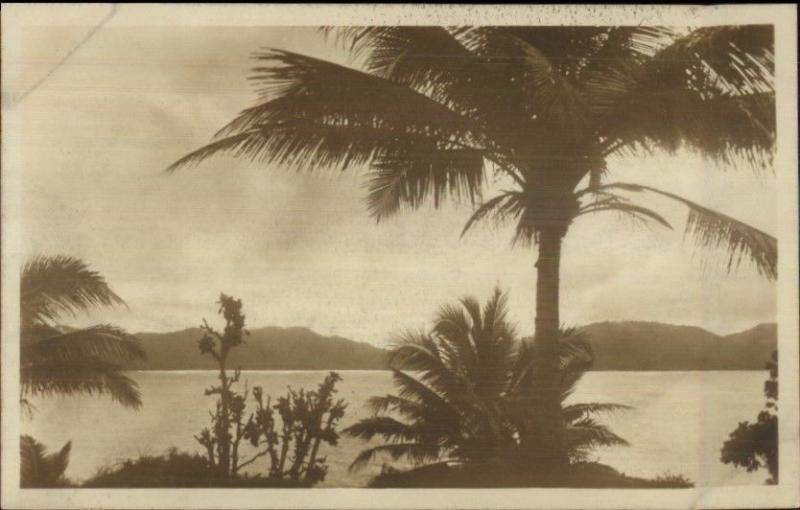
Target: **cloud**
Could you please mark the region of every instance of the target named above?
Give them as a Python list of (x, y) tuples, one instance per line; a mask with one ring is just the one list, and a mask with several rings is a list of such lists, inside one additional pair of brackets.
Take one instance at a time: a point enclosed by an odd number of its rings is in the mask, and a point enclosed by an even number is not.
[[(439, 305), (468, 293), (484, 299), (496, 284), (510, 291), (511, 316), (525, 335), (533, 331), (536, 251), (510, 248), (511, 227), (481, 226), (462, 240), (459, 233), (471, 210), (462, 204), (402, 213), (379, 224), (367, 216), (359, 175), (335, 176), (307, 175), (223, 156), (168, 176), (161, 171), (180, 155), (204, 143), (254, 97), (246, 78), (253, 50), (272, 45), (340, 60), (342, 55), (309, 30), (216, 28), (162, 30), (107, 28), (71, 59), (71, 65), (21, 105), (22, 126), (16, 142), (21, 150), (26, 253), (66, 253), (81, 257), (103, 273), (129, 304), (131, 309), (103, 310), (80, 321), (111, 321), (135, 331), (180, 329), (216, 315), (215, 298), (221, 290), (243, 298), (250, 325), (303, 325), (325, 332), (383, 345), (396, 330), (426, 325)], [(730, 278), (713, 260), (705, 266), (681, 235), (685, 212), (656, 200), (676, 226), (676, 231), (643, 230), (610, 214), (579, 219), (566, 238), (562, 266), (562, 319), (572, 324), (611, 319), (641, 319), (701, 325), (722, 333), (775, 318), (775, 290), (746, 267)], [(642, 182), (678, 192), (773, 232), (775, 185), (742, 172), (722, 173), (695, 155), (612, 161), (611, 178)]]

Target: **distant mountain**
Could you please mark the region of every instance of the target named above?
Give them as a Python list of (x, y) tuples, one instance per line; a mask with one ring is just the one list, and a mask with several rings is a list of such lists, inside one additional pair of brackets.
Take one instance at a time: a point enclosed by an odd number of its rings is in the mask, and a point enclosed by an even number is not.
[[(777, 324), (762, 324), (742, 332), (721, 337), (698, 327), (682, 326), (651, 322), (630, 321), (593, 323), (582, 328), (595, 350), (595, 370), (761, 370), (777, 344)], [(228, 366), (246, 369), (283, 370), (329, 370), (386, 369), (386, 350), (377, 347), (335, 336), (324, 336), (306, 328), (298, 327), (287, 328), (268, 327), (251, 330), (244, 345), (232, 351)], [(202, 336), (202, 330), (195, 328), (163, 334), (147, 333), (137, 334), (144, 345), (149, 360), (131, 365), (131, 369), (166, 370), (215, 369), (214, 361), (208, 356), (201, 356), (196, 343)]]
[[(267, 327), (251, 330), (243, 345), (231, 351), (228, 365), (232, 368), (275, 370), (315, 370), (386, 369), (386, 351), (368, 344), (333, 336), (326, 337), (306, 328), (298, 327), (286, 328)], [(135, 335), (142, 340), (148, 360), (130, 367), (134, 369), (157, 370), (216, 369), (215, 361), (209, 355), (201, 356), (197, 342), (204, 334), (199, 328), (193, 328), (175, 332), (159, 334), (143, 333)]]
[(593, 323), (582, 328), (593, 348), (595, 356), (594, 370), (748, 370), (763, 369), (766, 362), (777, 347), (777, 324), (761, 324), (742, 332), (724, 336), (720, 336), (698, 327), (673, 325), (651, 322), (630, 321)]

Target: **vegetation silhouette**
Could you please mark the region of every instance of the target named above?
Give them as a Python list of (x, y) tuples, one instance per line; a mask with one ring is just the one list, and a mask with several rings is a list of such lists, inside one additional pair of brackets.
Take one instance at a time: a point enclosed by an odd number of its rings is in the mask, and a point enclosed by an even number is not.
[(196, 488), (221, 487), (239, 488), (252, 487), (290, 488), (311, 486), (291, 480), (268, 478), (256, 475), (241, 475), (234, 477), (222, 477), (216, 472), (209, 469), (207, 457), (198, 454), (181, 452), (173, 448), (159, 456), (145, 455), (138, 458), (125, 460), (112, 466), (102, 468), (92, 477), (83, 483), (81, 487), (92, 488)]
[[(113, 325), (102, 324), (80, 329), (68, 328), (57, 323), (66, 315), (72, 315), (98, 305), (107, 306), (124, 304), (123, 300), (114, 293), (100, 274), (92, 270), (80, 259), (62, 255), (36, 257), (26, 262), (22, 269), (20, 284), (20, 362), (21, 406), (25, 416), (32, 417), (35, 412), (27, 397), (36, 396), (87, 394), (109, 395), (113, 400), (127, 407), (140, 409), (142, 402), (136, 382), (122, 373), (123, 365), (134, 360), (145, 360), (145, 353), (138, 339)], [(70, 441), (56, 454), (47, 454), (45, 446), (26, 434), (20, 437), (21, 487), (64, 487), (71, 483), (63, 477), (69, 461)]]
[(145, 354), (138, 339), (113, 325), (102, 324), (80, 329), (73, 329), (59, 326), (58, 321), (65, 315), (72, 315), (98, 305), (107, 306), (124, 304), (123, 300), (114, 293), (100, 274), (92, 270), (80, 259), (60, 255), (36, 257), (28, 261), (22, 269), (20, 293), (21, 297), (20, 376), (23, 404), (29, 408), (25, 395), (77, 394), (82, 393), (107, 395), (124, 406), (137, 409), (143, 404), (136, 382), (122, 373), (122, 365), (133, 360), (144, 360)]
[[(368, 403), (374, 414), (345, 429), (344, 433), (367, 440), (381, 436), (385, 444), (366, 449), (357, 456), (350, 468), (357, 469), (382, 454), (389, 454), (394, 460), (405, 459), (416, 465), (434, 463), (443, 474), (449, 467), (458, 466), (456, 473), (483, 473), (484, 482), (491, 485), (509, 483), (554, 484), (567, 473), (554, 471), (540, 462), (542, 452), (536, 450), (538, 442), (530, 440), (529, 429), (541, 404), (541, 396), (535, 389), (535, 349), (531, 343), (519, 340), (512, 325), (507, 321), (506, 296), (497, 288), (493, 295), (483, 306), (472, 297), (461, 298), (456, 306), (449, 304), (441, 307), (429, 332), (411, 332), (400, 335), (390, 353), (390, 362), (398, 394), (370, 398)], [(560, 364), (559, 398), (566, 451), (571, 464), (584, 462), (592, 449), (599, 446), (624, 446), (629, 444), (595, 419), (597, 413), (628, 409), (623, 405), (608, 403), (565, 403), (575, 386), (592, 362), (591, 348), (581, 333), (573, 329), (561, 329), (559, 342)], [(417, 474), (433, 473), (438, 469), (430, 466), (417, 470)]]
[[(771, 166), (775, 139), (773, 27), (766, 25), (704, 27), (683, 32), (664, 27), (628, 26), (602, 27), (435, 27), (386, 26), (325, 29), (347, 45), (360, 69), (280, 49), (259, 52), (253, 80), (259, 84), (258, 101), (220, 130), (211, 143), (181, 158), (169, 168), (169, 172), (222, 152), (268, 164), (275, 163), (305, 171), (369, 168), (367, 205), (371, 215), (380, 221), (405, 207), (415, 208), (430, 200), (436, 207), (448, 196), (480, 205), (466, 224), (464, 233), (483, 218), (516, 222), (515, 244), (538, 244), (536, 299), (537, 389), (542, 395), (537, 420), (526, 432), (551, 465), (568, 463), (559, 405), (559, 278), (562, 241), (573, 221), (585, 214), (610, 211), (670, 227), (661, 214), (634, 201), (634, 197), (650, 195), (678, 202), (690, 210), (685, 230), (702, 247), (727, 248), (729, 271), (748, 257), (760, 273), (773, 280), (777, 275), (777, 241), (773, 236), (666, 190), (625, 182), (606, 182), (609, 157), (643, 157), (658, 149), (673, 153), (683, 146), (728, 166), (744, 164), (760, 170)], [(480, 196), (487, 173), (498, 177), (511, 188), (483, 202)]]
[(760, 412), (755, 423), (740, 422), (723, 445), (721, 452), (721, 462), (745, 468), (749, 472), (765, 467), (771, 475), (766, 484), (777, 484), (779, 471), (778, 456), (778, 352), (774, 351), (771, 360), (765, 365), (770, 375), (764, 386), (764, 392), (767, 399), (765, 409)]
[(22, 435), (20, 439), (21, 454), (20, 461), (20, 487), (25, 488), (48, 488), (67, 487), (72, 484), (64, 475), (69, 462), (69, 456), (71, 449), (71, 442), (67, 442), (58, 453), (48, 454), (45, 446), (28, 435)]
[[(210, 425), (194, 438), (206, 449), (206, 464), (217, 480), (228, 480), (241, 478), (251, 480), (242, 483), (267, 483), (242, 475), (242, 469), (262, 458), (269, 459), (269, 468), (265, 477), (271, 480), (278, 486), (310, 486), (325, 479), (327, 468), (324, 457), (320, 456), (321, 443), (336, 445), (339, 437), (336, 428), (338, 421), (343, 417), (346, 405), (342, 399), (334, 400), (335, 386), (342, 378), (336, 373), (331, 371), (315, 391), (289, 389), (287, 395), (278, 398), (275, 404), (258, 385), (251, 389), (256, 410), (247, 416), (246, 407), (250, 391), (246, 383), (243, 392), (237, 392), (233, 386), (240, 381), (241, 371), (238, 367), (231, 376), (226, 363), (231, 350), (242, 345), (247, 334), (241, 300), (222, 294), (219, 300), (219, 311), (226, 323), (221, 333), (204, 321), (202, 327), (205, 333), (198, 343), (201, 354), (208, 355), (217, 360), (219, 384), (208, 388), (204, 395), (218, 395)], [(248, 457), (240, 456), (240, 448), (245, 443), (257, 450)], [(172, 456), (166, 463), (182, 461), (186, 459)]]

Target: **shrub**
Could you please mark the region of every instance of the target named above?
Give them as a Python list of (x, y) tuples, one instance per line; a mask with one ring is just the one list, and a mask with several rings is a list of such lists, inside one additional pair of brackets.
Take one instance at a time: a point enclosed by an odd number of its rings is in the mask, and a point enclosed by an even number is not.
[(180, 452), (173, 448), (159, 456), (142, 456), (137, 459), (125, 460), (114, 466), (102, 468), (95, 476), (83, 483), (83, 487), (92, 488), (184, 488), (219, 487), (305, 487), (310, 485), (290, 480), (276, 479), (254, 476), (223, 477), (210, 468), (206, 459), (202, 455)]
[[(263, 394), (262, 388), (257, 386), (251, 390), (256, 410), (247, 416), (246, 409), (249, 392), (246, 382), (243, 393), (233, 389), (242, 374), (238, 368), (230, 376), (226, 364), (230, 350), (242, 344), (247, 334), (241, 300), (220, 294), (220, 311), (225, 320), (224, 330), (220, 333), (204, 321), (202, 326), (205, 333), (199, 342), (201, 354), (212, 356), (217, 362), (219, 384), (208, 388), (205, 395), (218, 395), (214, 411), (211, 415), (211, 426), (203, 429), (196, 439), (206, 450), (206, 464), (221, 478), (233, 478), (241, 480), (240, 470), (263, 457), (268, 458), (270, 466), (266, 477), (273, 480), (289, 479), (295, 484), (312, 485), (323, 480), (327, 473), (325, 458), (318, 455), (322, 442), (334, 445), (338, 443), (337, 423), (343, 417), (346, 406), (343, 400), (334, 400), (335, 384), (342, 379), (337, 373), (331, 371), (315, 391), (295, 390), (291, 389), (273, 404), (271, 397)], [(256, 450), (247, 457), (240, 456), (242, 441)]]
[(765, 409), (760, 412), (755, 423), (745, 421), (739, 423), (736, 429), (730, 433), (729, 438), (723, 445), (721, 452), (721, 461), (745, 468), (749, 472), (766, 467), (770, 475), (767, 484), (776, 484), (778, 480), (778, 374), (777, 350), (765, 367), (770, 371), (770, 376), (763, 386), (766, 399)]
[(547, 472), (515, 469), (509, 466), (497, 466), (493, 469), (488, 469), (484, 466), (466, 464), (452, 466), (442, 462), (404, 471), (398, 470), (385, 465), (382, 472), (371, 481), (369, 486), (375, 488), (482, 488), (543, 487), (599, 488), (689, 488), (695, 485), (684, 476), (667, 474), (651, 479), (631, 477), (619, 472), (610, 466), (594, 462), (579, 462), (569, 465), (561, 472), (548, 476)]

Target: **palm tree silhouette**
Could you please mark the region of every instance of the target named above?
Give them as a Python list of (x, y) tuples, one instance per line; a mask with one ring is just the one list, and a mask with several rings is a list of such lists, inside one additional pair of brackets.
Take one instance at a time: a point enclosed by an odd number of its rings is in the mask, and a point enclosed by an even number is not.
[(24, 434), (20, 439), (20, 473), (21, 477), (20, 486), (24, 488), (69, 486), (69, 482), (65, 479), (64, 474), (68, 466), (71, 447), (71, 442), (67, 442), (58, 453), (48, 454), (45, 446), (30, 436)]
[[(775, 135), (773, 28), (766, 25), (704, 27), (683, 32), (661, 27), (415, 27), (391, 26), (332, 29), (357, 58), (359, 69), (279, 49), (260, 52), (253, 79), (260, 85), (258, 102), (225, 126), (210, 143), (178, 160), (169, 171), (223, 152), (265, 163), (276, 163), (305, 171), (367, 168), (368, 211), (379, 221), (405, 207), (415, 208), (430, 199), (437, 207), (447, 196), (480, 204), (463, 231), (485, 217), (516, 222), (515, 244), (538, 244), (536, 317), (537, 375), (543, 402), (536, 433), (555, 464), (565, 462), (559, 404), (559, 271), (562, 240), (574, 219), (589, 213), (616, 211), (640, 220), (670, 225), (659, 213), (632, 201), (636, 196), (656, 195), (679, 202), (690, 209), (686, 230), (702, 246), (727, 247), (729, 271), (747, 257), (769, 279), (777, 278), (777, 240), (764, 232), (667, 191), (631, 183), (606, 182), (608, 157), (640, 157), (661, 149), (673, 154), (682, 146), (728, 165), (771, 166)], [(480, 199), (486, 174), (497, 175), (511, 187), (486, 201)]]
[[(439, 311), (430, 332), (412, 332), (401, 335), (390, 353), (390, 364), (398, 394), (370, 398), (368, 403), (374, 414), (345, 429), (344, 433), (367, 440), (380, 436), (386, 443), (361, 451), (350, 468), (360, 468), (380, 454), (389, 454), (394, 460), (405, 459), (417, 464), (436, 462), (500, 465), (513, 469), (531, 472), (540, 467), (541, 455), (530, 442), (526, 429), (540, 410), (535, 385), (534, 349), (528, 341), (519, 341), (506, 318), (506, 296), (497, 290), (482, 308), (474, 298), (461, 298), (459, 306), (445, 305)], [(627, 406), (607, 403), (564, 403), (592, 361), (591, 348), (581, 333), (573, 329), (562, 329), (560, 336), (560, 390), (566, 452), (571, 461), (584, 460), (591, 449), (597, 446), (626, 445), (626, 441), (595, 420), (593, 413), (623, 409)]]
[(115, 326), (103, 324), (81, 329), (72, 329), (58, 326), (57, 321), (65, 314), (72, 314), (99, 305), (107, 306), (124, 303), (120, 297), (111, 290), (101, 275), (89, 269), (83, 261), (72, 257), (59, 255), (35, 257), (23, 266), (21, 278), (21, 314), (20, 377), (23, 395), (74, 394), (78, 393), (107, 394), (115, 401), (127, 407), (138, 408), (142, 403), (136, 382), (123, 374), (121, 363), (137, 359), (144, 359), (145, 355), (138, 339)]

